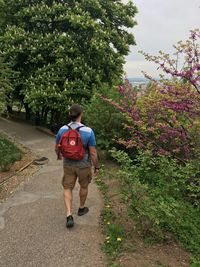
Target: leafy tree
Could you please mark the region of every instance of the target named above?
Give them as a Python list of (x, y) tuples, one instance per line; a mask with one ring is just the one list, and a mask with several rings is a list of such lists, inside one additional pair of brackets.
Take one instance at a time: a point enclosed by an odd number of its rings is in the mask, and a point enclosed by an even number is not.
[(154, 154), (165, 155), (170, 155), (182, 160), (191, 159), (200, 157), (200, 137), (199, 133), (200, 127), (199, 119), (200, 113), (200, 93), (199, 89), (200, 79), (200, 51), (198, 41), (200, 37), (199, 31), (192, 31), (189, 40), (185, 43), (181, 42), (175, 47), (178, 58), (182, 55), (185, 59), (183, 66), (180, 70), (176, 69), (179, 65), (176, 61), (169, 56), (161, 52), (161, 55), (157, 57), (146, 55), (146, 59), (156, 62), (164, 72), (173, 76), (171, 80), (162, 79), (158, 82), (150, 78), (151, 83), (141, 94), (135, 93), (127, 80), (124, 85), (119, 87), (118, 90), (122, 97), (120, 104), (103, 96), (102, 99), (114, 106), (118, 110), (125, 114), (129, 120), (129, 124), (125, 125), (131, 134), (130, 138), (122, 138), (118, 141), (129, 149), (137, 147), (140, 150), (152, 150)]
[[(146, 60), (151, 61), (157, 64), (159, 69), (165, 73), (169, 75), (176, 80), (179, 80), (185, 83), (187, 83), (191, 86), (200, 94), (200, 36), (200, 29), (190, 30), (190, 36), (186, 42), (180, 41), (174, 46), (175, 52), (173, 57), (161, 51), (160, 51), (158, 56), (152, 56), (147, 53), (141, 52), (145, 57)], [(153, 81), (154, 80), (145, 73), (144, 73), (146, 77)], [(164, 76), (160, 74), (161, 78)]]
[[(15, 88), (15, 96), (24, 103), (28, 104), (30, 108), (40, 116), (45, 118), (50, 110), (53, 117), (58, 111), (65, 110), (70, 101), (90, 98), (94, 90), (98, 88), (104, 83), (112, 85), (123, 73), (124, 56), (128, 54), (129, 50), (129, 46), (135, 44), (133, 35), (125, 29), (130, 28), (136, 24), (134, 17), (137, 11), (135, 5), (131, 2), (124, 4), (118, 0), (86, 0), (82, 1), (68, 0), (59, 1), (57, 0), (29, 1), (25, 0), (7, 0), (6, 4), (2, 4), (2, 10), (6, 17), (4, 23), (5, 28), (4, 33), (0, 39), (0, 49), (8, 61), (12, 63), (13, 70), (20, 72), (20, 79)], [(28, 112), (28, 107), (25, 106)]]
[(2, 56), (1, 58), (0, 56), (0, 115), (4, 110), (5, 112), (6, 106), (9, 106), (10, 102), (10, 96), (12, 92), (12, 86), (11, 82), (12, 80), (12, 76), (13, 74), (11, 70), (3, 60)]

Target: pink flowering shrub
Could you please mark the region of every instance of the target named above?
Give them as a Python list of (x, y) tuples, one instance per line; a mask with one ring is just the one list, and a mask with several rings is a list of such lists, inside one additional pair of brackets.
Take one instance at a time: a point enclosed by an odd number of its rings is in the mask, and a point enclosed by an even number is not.
[[(109, 103), (125, 115), (128, 119), (129, 123), (124, 125), (131, 134), (131, 138), (125, 139), (119, 139), (118, 142), (122, 144), (128, 149), (136, 148), (145, 150), (150, 149), (154, 154), (165, 155), (170, 155), (181, 160), (191, 159), (198, 156), (200, 144), (200, 52), (199, 45), (200, 33), (198, 30), (191, 31), (189, 39), (185, 42), (179, 42), (177, 46), (174, 46), (175, 50), (175, 59), (160, 51), (159, 56), (153, 56), (143, 53), (147, 60), (155, 62), (163, 72), (170, 77), (165, 80), (163, 75), (159, 81), (154, 80), (146, 74), (144, 75), (151, 81), (145, 90), (139, 94), (135, 92), (127, 79), (123, 85), (117, 88), (122, 97), (119, 103), (105, 97), (101, 96), (103, 100)], [(184, 59), (181, 68), (179, 61), (181, 57)]]

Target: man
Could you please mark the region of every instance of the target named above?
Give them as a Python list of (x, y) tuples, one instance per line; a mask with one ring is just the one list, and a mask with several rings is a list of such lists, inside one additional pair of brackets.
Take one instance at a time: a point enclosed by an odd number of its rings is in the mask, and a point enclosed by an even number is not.
[(68, 132), (71, 129), (78, 129), (84, 149), (85, 149), (85, 154), (82, 160), (76, 160), (65, 158), (63, 158), (64, 174), (63, 178), (62, 183), (64, 190), (64, 201), (67, 213), (66, 223), (66, 227), (70, 228), (74, 226), (74, 220), (72, 214), (72, 204), (73, 196), (72, 192), (74, 188), (77, 178), (78, 178), (80, 186), (80, 190), (79, 194), (80, 198), (80, 206), (78, 210), (78, 216), (81, 216), (85, 214), (89, 211), (88, 207), (85, 207), (85, 203), (87, 198), (88, 192), (88, 186), (91, 181), (92, 177), (92, 163), (94, 167), (94, 175), (98, 175), (99, 167), (97, 157), (96, 142), (94, 133), (92, 129), (83, 125), (81, 121), (83, 115), (83, 111), (81, 106), (75, 104), (70, 107), (69, 114), (71, 121), (68, 125), (61, 127), (56, 136), (56, 146), (55, 150), (59, 159), (63, 159), (60, 155), (59, 143), (64, 133)]

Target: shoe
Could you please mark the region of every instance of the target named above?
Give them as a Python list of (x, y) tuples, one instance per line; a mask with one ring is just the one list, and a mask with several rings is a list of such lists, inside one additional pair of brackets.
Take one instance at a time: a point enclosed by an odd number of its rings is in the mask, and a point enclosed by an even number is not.
[(87, 207), (83, 207), (85, 208), (79, 208), (78, 211), (78, 216), (81, 216), (89, 212), (89, 208)]
[(74, 226), (74, 222), (73, 217), (72, 215), (69, 216), (65, 219), (67, 220), (66, 223), (66, 227), (68, 228), (72, 228)]

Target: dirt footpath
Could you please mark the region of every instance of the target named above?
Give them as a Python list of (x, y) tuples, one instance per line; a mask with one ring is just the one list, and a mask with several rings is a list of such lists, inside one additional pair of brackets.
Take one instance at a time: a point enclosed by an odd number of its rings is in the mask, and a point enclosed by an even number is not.
[(31, 149), (39, 156), (48, 158), (50, 161), (31, 177), (18, 187), (15, 193), (9, 198), (4, 203), (0, 204), (0, 267), (16, 267), (21, 266), (26, 267), (30, 266), (47, 267), (59, 267), (63, 266), (68, 267), (105, 267), (106, 264), (104, 256), (100, 248), (100, 243), (104, 242), (99, 223), (99, 218), (102, 205), (102, 199), (95, 185), (91, 185), (87, 202), (90, 212), (81, 218), (76, 215), (79, 203), (78, 198), (78, 184), (74, 191), (74, 211), (75, 227), (70, 230), (66, 229), (65, 224), (65, 212), (63, 200), (61, 183), (62, 171), (62, 163), (57, 161), (54, 152), (54, 138), (51, 137), (38, 131), (32, 126), (22, 123), (18, 123), (10, 121), (4, 119), (0, 119), (0, 132), (3, 131), (14, 137), (24, 145)]

